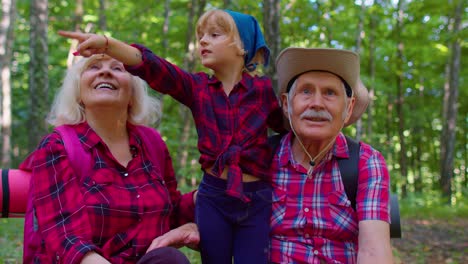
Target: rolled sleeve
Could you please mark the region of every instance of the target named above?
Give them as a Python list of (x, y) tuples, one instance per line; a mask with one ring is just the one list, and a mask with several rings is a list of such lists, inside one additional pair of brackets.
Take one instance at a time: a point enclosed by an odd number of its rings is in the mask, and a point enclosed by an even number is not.
[(390, 222), (390, 206), (389, 202), (390, 192), (390, 182), (389, 173), (384, 159), (380, 152), (379, 152), (365, 144), (361, 143), (361, 157), (359, 166), (361, 169), (359, 179), (357, 197), (357, 213), (359, 221), (366, 220), (381, 220), (386, 222)]

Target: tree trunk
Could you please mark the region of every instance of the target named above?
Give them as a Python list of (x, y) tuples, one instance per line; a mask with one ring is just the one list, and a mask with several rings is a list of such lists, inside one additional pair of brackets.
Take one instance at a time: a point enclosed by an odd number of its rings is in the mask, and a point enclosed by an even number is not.
[[(83, 14), (84, 16), (83, 0), (76, 0), (75, 3), (75, 9), (73, 23), (72, 27), (74, 31), (83, 31), (81, 28), (83, 24)], [(71, 40), (71, 45), (68, 53), (67, 60), (67, 66), (69, 69), (78, 58), (72, 54), (76, 51), (77, 44), (78, 46), (78, 41), (74, 39)]]
[[(195, 71), (196, 59), (196, 46), (194, 30), (195, 21), (200, 17), (204, 10), (206, 4), (205, 0), (200, 1), (192, 0), (188, 8), (189, 12), (186, 40), (185, 51), (186, 56), (184, 60), (185, 69), (190, 72)], [(194, 122), (190, 110), (183, 105), (180, 105), (180, 114), (182, 117), (182, 133), (180, 139), (180, 144), (178, 148), (179, 161), (178, 168), (185, 168), (192, 165), (188, 163), (189, 149), (194, 146), (189, 146), (188, 142), (195, 129), (194, 126)], [(191, 180), (192, 185), (197, 183), (194, 175), (192, 175)], [(179, 176), (179, 180), (185, 183), (185, 178)], [(190, 169), (185, 171), (191, 171)]]
[(2, 147), (2, 154), (1, 167), (6, 168), (11, 167), (11, 158), (10, 154), (11, 146), (11, 125), (12, 121), (11, 110), (11, 72), (10, 68), (12, 56), (13, 37), (16, 9), (16, 0), (2, 0), (2, 12), (0, 30), (0, 55), (1, 93), (1, 123)]
[(466, 135), (463, 138), (463, 142), (462, 146), (465, 146), (463, 150), (463, 154), (465, 154), (461, 156), (465, 157), (463, 161), (461, 171), (462, 171), (462, 175), (463, 177), (461, 181), (464, 188), (468, 188), (468, 114), (466, 114), (464, 118), (462, 115), (463, 120), (465, 120), (464, 124), (464, 128), (462, 134), (462, 135)]
[(165, 0), (164, 5), (164, 19), (162, 31), (162, 57), (166, 57), (167, 56), (167, 52), (169, 48), (168, 39), (167, 34), (168, 36), (169, 24), (170, 19), (169, 19), (171, 11), (170, 8), (170, 0)]
[[(363, 2), (362, 0), (361, 7), (357, 28), (358, 28), (356, 36), (356, 50), (355, 50), (359, 55), (361, 52), (362, 37), (364, 34), (364, 17), (366, 9), (364, 0)], [(361, 139), (363, 131), (363, 123), (361, 118), (359, 118), (356, 123), (356, 132), (355, 139), (359, 141)], [(361, 61), (360, 65), (363, 65), (362, 61)]]
[(275, 60), (281, 50), (280, 25), (280, 0), (263, 0), (263, 24), (265, 40), (270, 49), (270, 62), (269, 66), (265, 70), (265, 74), (271, 78), (273, 87), (276, 88), (277, 86), (277, 80), (275, 64)]
[[(422, 166), (420, 158), (423, 154), (422, 148), (423, 144), (421, 137), (417, 136), (413, 139), (414, 143), (415, 141), (413, 149), (415, 149), (415, 153), (412, 156), (415, 157), (415, 161), (414, 168), (415, 166), (414, 181), (414, 189), (416, 193), (421, 193), (423, 190), (423, 179)], [(419, 98), (418, 102), (424, 102), (424, 86), (425, 80), (421, 77), (419, 83), (420, 83), (419, 94)], [(415, 122), (414, 126), (413, 135), (421, 135), (424, 130), (420, 122)], [(413, 110), (417, 111), (418, 106), (423, 107), (425, 106), (420, 104), (416, 105), (410, 104), (410, 108), (417, 108)]]
[[(98, 26), (99, 30), (104, 31), (102, 32), (107, 31), (107, 20), (105, 12), (107, 7), (106, 2), (106, 0), (99, 0), (99, 17)], [(83, 0), (79, 0), (81, 1)]]
[(45, 120), (44, 121), (49, 106), (48, 101), (48, 46), (47, 37), (48, 15), (48, 0), (32, 0), (30, 14), (30, 54), (29, 85), (30, 107), (30, 113), (28, 123), (28, 129), (29, 151), (34, 150), (43, 136), (47, 133), (48, 129)]
[(407, 178), (408, 176), (406, 147), (404, 131), (405, 131), (405, 119), (403, 107), (404, 103), (404, 86), (403, 82), (404, 78), (403, 70), (404, 72), (403, 65), (404, 62), (403, 57), (404, 45), (402, 41), (401, 34), (403, 30), (403, 26), (404, 12), (403, 8), (404, 4), (404, 0), (401, 0), (398, 2), (397, 19), (395, 31), (397, 37), (396, 42), (397, 42), (396, 67), (397, 71), (396, 76), (396, 84), (397, 92), (396, 105), (396, 109), (398, 120), (398, 132), (400, 147), (399, 163), (400, 165), (400, 172), (403, 180), (402, 185), (402, 195), (404, 198), (407, 194)]
[(453, 41), (451, 44), (451, 58), (449, 63), (448, 90), (444, 97), (446, 100), (444, 103), (445, 116), (441, 143), (441, 155), (441, 175), (440, 182), (442, 189), (442, 193), (449, 204), (452, 193), (452, 189), (451, 182), (453, 177), (456, 131), (456, 125), (458, 102), (458, 93), (461, 50), (461, 40), (459, 34), (461, 27), (461, 21), (462, 13), (464, 9), (463, 5), (463, 1), (459, 1), (454, 11), (452, 35)]
[[(374, 103), (373, 101), (374, 97), (375, 82), (376, 76), (376, 70), (375, 55), (376, 47), (375, 42), (376, 38), (375, 37), (377, 28), (378, 20), (378, 16), (372, 11), (370, 19), (369, 40), (369, 64), (368, 68), (369, 80), (368, 87), (369, 95), (371, 99), (368, 106), (367, 110), (367, 134), (370, 138), (372, 135), (372, 130), (373, 118), (372, 111)], [(378, 6), (378, 0), (373, 4)], [(373, 11), (376, 8), (372, 8)]]

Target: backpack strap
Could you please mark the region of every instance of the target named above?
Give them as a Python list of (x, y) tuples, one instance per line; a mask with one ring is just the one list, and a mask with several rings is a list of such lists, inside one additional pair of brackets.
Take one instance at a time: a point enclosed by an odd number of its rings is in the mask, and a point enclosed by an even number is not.
[(8, 217), (9, 213), (10, 196), (9, 183), (9, 169), (2, 169), (2, 196), (3, 194), (2, 201), (2, 213), (1, 217), (4, 218)]
[[(360, 147), (358, 142), (346, 136), (349, 151), (350, 159), (340, 159), (338, 160), (340, 171), (346, 194), (351, 202), (352, 208), (356, 211), (356, 201), (357, 189), (359, 173), (359, 151)], [(398, 197), (394, 194), (390, 193), (390, 214), (391, 218), (390, 231), (390, 238), (401, 238), (401, 229), (399, 207), (398, 201)]]
[(345, 191), (347, 196), (351, 203), (352, 208), (356, 211), (356, 198), (358, 181), (359, 171), (359, 156), (360, 144), (356, 141), (347, 136), (345, 136), (347, 142), (349, 153), (349, 158), (344, 158), (338, 159), (338, 163), (341, 176)]
[(91, 158), (91, 154), (85, 150), (74, 128), (68, 125), (64, 125), (54, 128), (60, 135), (64, 143), (64, 146), (68, 156), (69, 160), (74, 171), (81, 177), (90, 173), (92, 169)]
[(267, 140), (268, 145), (270, 146), (272, 150), (272, 154), (274, 155), (277, 149), (278, 148), (282, 138), (285, 135), (283, 134), (274, 134), (276, 135), (269, 136)]
[[(155, 141), (162, 141), (162, 139), (159, 133), (154, 129), (153, 128), (141, 125), (136, 125), (137, 132), (140, 137), (141, 141), (142, 140), (141, 144), (142, 144), (144, 149), (148, 152), (148, 158), (155, 167), (157, 163), (159, 166), (163, 166), (159, 160), (155, 158), (162, 155), (164, 155), (158, 151), (159, 149), (155, 147)], [(160, 142), (163, 143), (165, 142)]]

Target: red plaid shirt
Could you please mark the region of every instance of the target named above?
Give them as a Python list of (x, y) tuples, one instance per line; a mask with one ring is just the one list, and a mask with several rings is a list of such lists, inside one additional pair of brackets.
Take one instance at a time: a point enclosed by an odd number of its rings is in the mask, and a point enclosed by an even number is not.
[[(90, 152), (93, 163), (91, 167), (92, 174), (79, 178), (74, 172), (59, 134), (51, 133), (44, 138), (32, 157), (32, 172), (31, 193), (40, 232), (43, 242), (35, 257), (38, 263), (79, 263), (85, 254), (91, 251), (97, 252), (113, 263), (135, 263), (143, 255), (153, 239), (169, 231), (171, 227), (193, 220), (194, 208), (192, 192), (182, 196), (177, 190), (177, 184), (168, 150), (165, 145), (156, 142), (151, 146), (143, 146), (134, 126), (129, 124), (129, 142), (133, 157), (125, 168), (116, 161), (103, 141), (85, 122), (74, 127), (86, 151)], [(163, 168), (153, 167), (147, 155), (147, 147), (160, 149)]]
[(361, 142), (359, 164), (360, 168), (356, 201), (356, 211), (351, 207), (351, 203), (348, 199), (342, 182), (337, 158), (349, 157), (348, 149), (344, 135), (340, 133), (336, 140), (333, 148), (314, 169), (311, 177), (307, 177), (307, 170), (293, 159), (291, 152), (291, 132), (283, 138), (279, 149), (273, 160), (273, 168), (276, 172), (273, 176), (274, 188), (271, 224), (271, 262), (276, 263), (320, 263), (321, 259), (329, 263), (356, 263), (358, 244), (358, 222), (364, 220), (379, 220), (390, 222), (389, 195), (389, 176), (385, 161), (382, 155), (367, 144)]
[(143, 46), (135, 44), (133, 46), (141, 50), (143, 57), (142, 64), (132, 67), (127, 67), (128, 71), (142, 78), (154, 89), (164, 94), (168, 94), (191, 109), (194, 119), (198, 134), (198, 148), (201, 154), (199, 161), (203, 170), (214, 166), (214, 172), (220, 176), (225, 167), (229, 168), (228, 175), (228, 193), (234, 196), (245, 198), (242, 194), (242, 173), (246, 173), (270, 180), (269, 172), (271, 151), (267, 143), (267, 126), (278, 132), (284, 131), (282, 119), (282, 112), (272, 87), (271, 82), (267, 77), (253, 77), (246, 73), (242, 74), (242, 79), (234, 88), (228, 96), (224, 91), (221, 83), (218, 79), (203, 72), (193, 74), (187, 72), (159, 57)]

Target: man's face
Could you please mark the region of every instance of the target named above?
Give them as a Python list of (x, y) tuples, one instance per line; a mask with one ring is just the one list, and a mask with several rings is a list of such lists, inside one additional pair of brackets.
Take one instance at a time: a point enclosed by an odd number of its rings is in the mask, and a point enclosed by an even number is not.
[(340, 78), (330, 72), (312, 71), (303, 74), (298, 77), (296, 81), (296, 85), (291, 88), (290, 96), (289, 101), (286, 94), (282, 95), (283, 110), (285, 114), (291, 121), (293, 127), (298, 137), (305, 141), (313, 141), (328, 142), (337, 135), (351, 115), (354, 104), (354, 98), (348, 100), (346, 96), (344, 85)]

